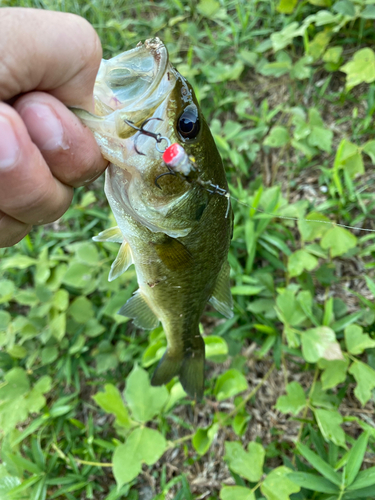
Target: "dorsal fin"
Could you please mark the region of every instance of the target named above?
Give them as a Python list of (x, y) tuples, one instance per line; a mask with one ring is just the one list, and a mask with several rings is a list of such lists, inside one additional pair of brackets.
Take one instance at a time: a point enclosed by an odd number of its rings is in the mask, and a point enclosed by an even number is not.
[(111, 242), (122, 243), (124, 239), (123, 235), (119, 227), (117, 226), (110, 228), (105, 230), (101, 232), (96, 236), (92, 238), (94, 240), (92, 241), (101, 242)]
[(228, 262), (226, 261), (223, 265), (217, 279), (214, 289), (213, 293), (209, 301), (215, 308), (219, 312), (223, 315), (228, 318), (233, 318), (233, 310), (232, 312), (233, 305), (232, 296), (230, 291), (229, 280), (230, 267)]
[(158, 325), (159, 321), (152, 310), (150, 308), (139, 289), (133, 295), (119, 311), (118, 314), (131, 318), (133, 318), (134, 325), (140, 328), (147, 329), (154, 329)]
[(112, 263), (108, 279), (111, 282), (127, 270), (129, 266), (133, 264), (133, 260), (129, 244), (124, 240), (121, 246), (117, 256), (113, 263)]
[(182, 268), (188, 265), (192, 262), (192, 256), (188, 249), (177, 239), (166, 236), (164, 241), (161, 243), (153, 244), (157, 253), (159, 257), (165, 265), (167, 267), (171, 270), (177, 270)]

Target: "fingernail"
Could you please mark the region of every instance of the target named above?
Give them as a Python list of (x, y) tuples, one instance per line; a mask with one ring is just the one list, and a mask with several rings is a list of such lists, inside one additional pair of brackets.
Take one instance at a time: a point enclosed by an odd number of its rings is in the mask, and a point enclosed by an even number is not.
[(20, 150), (18, 142), (15, 134), (13, 128), (12, 124), (5, 116), (0, 116), (0, 168), (4, 169), (12, 166), (16, 161)]
[(64, 131), (60, 121), (48, 105), (35, 102), (34, 103), (30, 102), (24, 108), (19, 111), (28, 129), (30, 137), (40, 150), (52, 151), (60, 148), (64, 149), (68, 149), (68, 145), (64, 139)]

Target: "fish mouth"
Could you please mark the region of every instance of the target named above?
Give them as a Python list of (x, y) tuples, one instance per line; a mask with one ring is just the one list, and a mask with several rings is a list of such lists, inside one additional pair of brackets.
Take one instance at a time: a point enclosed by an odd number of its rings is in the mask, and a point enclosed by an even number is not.
[(94, 89), (95, 109), (95, 115), (77, 108), (72, 109), (92, 131), (96, 135), (115, 137), (126, 139), (134, 135), (135, 130), (126, 124), (125, 120), (130, 121), (138, 127), (147, 119), (153, 116), (154, 112), (172, 91), (176, 80), (175, 76), (170, 66), (167, 48), (159, 38), (155, 37), (139, 43), (135, 48), (120, 54), (112, 59), (102, 61), (97, 76)]

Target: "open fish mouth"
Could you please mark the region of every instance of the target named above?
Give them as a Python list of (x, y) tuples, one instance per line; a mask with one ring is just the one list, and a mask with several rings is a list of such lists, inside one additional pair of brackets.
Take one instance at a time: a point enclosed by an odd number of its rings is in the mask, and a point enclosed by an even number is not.
[(158, 37), (139, 43), (134, 49), (124, 52), (109, 60), (102, 60), (96, 80), (94, 89), (95, 103), (95, 115), (76, 108), (74, 111), (94, 133), (104, 135), (126, 139), (134, 135), (135, 130), (124, 121), (129, 121), (138, 126), (153, 115), (155, 111), (168, 96), (173, 89), (176, 79), (173, 71), (167, 71), (170, 67), (168, 53), (166, 48)]

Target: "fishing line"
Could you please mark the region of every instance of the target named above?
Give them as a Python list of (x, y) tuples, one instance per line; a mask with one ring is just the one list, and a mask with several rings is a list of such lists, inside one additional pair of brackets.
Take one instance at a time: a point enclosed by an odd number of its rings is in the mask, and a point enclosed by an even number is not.
[(233, 196), (228, 192), (224, 196), (233, 200), (242, 205), (252, 209), (258, 212), (263, 214), (270, 215), (270, 218), (277, 218), (281, 219), (294, 221), (313, 222), (323, 224), (328, 224), (349, 229), (354, 229), (360, 231), (371, 232), (375, 232), (375, 229), (362, 228), (354, 226), (337, 223), (333, 221), (325, 221), (317, 219), (308, 219), (285, 216), (274, 214), (252, 206), (251, 205), (241, 201)]

